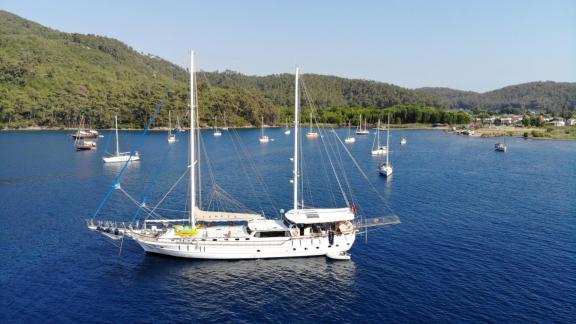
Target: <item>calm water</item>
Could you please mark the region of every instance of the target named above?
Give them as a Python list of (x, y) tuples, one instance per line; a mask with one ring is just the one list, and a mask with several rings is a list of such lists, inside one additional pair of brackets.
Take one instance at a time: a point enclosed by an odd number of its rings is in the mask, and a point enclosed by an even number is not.
[[(576, 316), (576, 143), (508, 139), (509, 153), (493, 152), (494, 140), (460, 137), (437, 131), (392, 132), (394, 175), (388, 181), (374, 172), (378, 161), (369, 155), (372, 137), (359, 139), (351, 148), (384, 201), (380, 200), (349, 162), (344, 162), (356, 201), (366, 216), (398, 215), (402, 224), (370, 232), (367, 239), (360, 237), (352, 250), (353, 258), (351, 262), (332, 262), (322, 258), (244, 261), (195, 261), (147, 255), (133, 242), (125, 241), (121, 251), (99, 235), (84, 228), (84, 219), (90, 217), (120, 168), (101, 163), (105, 149), (112, 151), (111, 135), (99, 140), (98, 151), (75, 152), (64, 132), (0, 132), (0, 322), (84, 322), (88, 321), (121, 322), (212, 321), (359, 322), (573, 322)], [(259, 130), (243, 130), (236, 133), (246, 147), (232, 144), (230, 132), (215, 140), (208, 132), (205, 141), (216, 182), (246, 206), (275, 218), (280, 208), (290, 209), (291, 196), (290, 173), (291, 138), (280, 129), (267, 131), (274, 141), (262, 146), (257, 141)], [(148, 200), (155, 203), (183, 171), (187, 156), (185, 138), (168, 149), (165, 133), (151, 133), (141, 149), (143, 160), (128, 167), (123, 187), (139, 200), (161, 162), (165, 166)], [(305, 200), (321, 207), (341, 203), (335, 185), (319, 166), (328, 163), (321, 158), (319, 142), (303, 139), (309, 180)], [(116, 192), (103, 212), (103, 218), (132, 219), (137, 209)], [(167, 208), (182, 207), (187, 188), (177, 188), (174, 196), (166, 201)], [(137, 132), (121, 132), (124, 149), (137, 142)], [(236, 151), (244, 149), (253, 156), (254, 165), (239, 160)], [(248, 175), (253, 167), (259, 170), (263, 185)], [(408, 137), (408, 146), (399, 147), (400, 135)], [(204, 163), (204, 179), (210, 173)], [(205, 192), (211, 186), (204, 181)]]

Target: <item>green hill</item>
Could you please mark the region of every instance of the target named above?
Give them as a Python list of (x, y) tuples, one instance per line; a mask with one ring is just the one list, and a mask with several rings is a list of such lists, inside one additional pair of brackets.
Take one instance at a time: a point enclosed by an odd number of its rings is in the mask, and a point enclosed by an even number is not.
[[(386, 108), (398, 105), (413, 105), (443, 108), (448, 106), (448, 102), (441, 98), (386, 83), (366, 80), (348, 79), (339, 77), (313, 74), (306, 74), (302, 77), (304, 88), (310, 93), (311, 101), (318, 107), (361, 107)], [(290, 74), (281, 74), (265, 76), (249, 76), (228, 70), (223, 72), (206, 72), (205, 75), (212, 85), (216, 85), (220, 87), (239, 87), (259, 92), (279, 106), (294, 106), (294, 76)], [(306, 106), (306, 100), (302, 106)]]
[(419, 92), (434, 96), (441, 97), (450, 102), (450, 107), (456, 109), (471, 109), (496, 111), (526, 110), (556, 112), (555, 113), (562, 111), (563, 107), (573, 111), (576, 105), (576, 83), (557, 82), (548, 81), (544, 82), (533, 82), (510, 86), (495, 90), (483, 93), (456, 90), (447, 88), (423, 88), (415, 89)]
[[(120, 41), (102, 36), (66, 33), (51, 29), (4, 11), (0, 11), (0, 127), (46, 126), (51, 127), (75, 127), (83, 114), (91, 126), (99, 128), (110, 127), (114, 115), (118, 113), (121, 127), (143, 127), (161, 98), (170, 93), (168, 101), (154, 125), (166, 127), (169, 109), (184, 122), (188, 104), (188, 73), (185, 69), (153, 55), (140, 53)], [(350, 79), (306, 73), (303, 77), (303, 114), (312, 106), (320, 109), (315, 116), (319, 122), (344, 124), (349, 120), (355, 121), (360, 113), (373, 123), (391, 113), (393, 123), (462, 123), (468, 120), (464, 113), (443, 111), (447, 108), (471, 108), (485, 107), (493, 109), (511, 106), (529, 107), (535, 109), (556, 109), (564, 104), (574, 107), (574, 84), (538, 83), (509, 87), (483, 94), (440, 88), (427, 88), (412, 90), (381, 82)], [(201, 123), (211, 125), (214, 116), (221, 118), (226, 113), (229, 126), (258, 125), (263, 115), (266, 123), (280, 123), (292, 113), (294, 88), (293, 76), (289, 74), (262, 76), (249, 76), (227, 70), (223, 72), (203, 72), (198, 78), (198, 99)]]
[[(101, 36), (64, 33), (40, 25), (4, 11), (0, 11), (0, 123), (21, 126), (35, 125), (75, 127), (81, 114), (86, 116), (89, 123), (94, 127), (110, 127), (113, 114), (118, 114), (122, 125), (133, 127), (142, 127), (151, 115), (155, 106), (168, 91), (173, 92), (157, 121), (156, 125), (166, 125), (169, 108), (183, 117), (186, 110), (188, 97), (187, 82), (188, 74), (184, 69), (152, 55), (144, 55), (116, 40)], [(212, 89), (203, 84), (199, 84), (199, 102), (201, 117), (205, 121), (211, 120), (214, 112), (228, 110), (230, 120), (239, 125), (255, 123), (263, 115), (272, 120), (277, 118), (279, 110), (272, 102), (259, 94), (241, 89)]]

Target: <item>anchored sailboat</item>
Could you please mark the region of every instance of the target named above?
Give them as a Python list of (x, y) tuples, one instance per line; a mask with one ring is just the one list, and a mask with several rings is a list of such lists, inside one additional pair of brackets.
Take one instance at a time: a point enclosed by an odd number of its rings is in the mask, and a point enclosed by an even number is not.
[(380, 119), (378, 119), (377, 130), (375, 141), (376, 143), (376, 147), (373, 146), (373, 148), (371, 152), (372, 155), (383, 155), (387, 154), (388, 150), (388, 145), (384, 146), (380, 144)]
[(218, 129), (217, 124), (217, 117), (213, 118), (215, 119), (214, 130), (215, 128), (213, 135), (213, 136), (218, 137), (220, 137), (222, 134), (220, 130)]
[(259, 142), (262, 143), (268, 143), (270, 139), (269, 138), (268, 136), (264, 134), (264, 120), (262, 115), (261, 128), (261, 136), (259, 138)]
[(286, 118), (286, 125), (285, 129), (284, 134), (287, 135), (291, 134), (291, 130), (289, 128), (288, 121)]
[(76, 134), (71, 135), (75, 140), (74, 145), (76, 150), (79, 151), (91, 150), (96, 149), (97, 145), (95, 141), (86, 139), (93, 138), (98, 138), (98, 132), (93, 130), (88, 131), (84, 131), (84, 116), (81, 116), (79, 127)]
[(176, 137), (174, 133), (172, 132), (171, 121), (171, 111), (169, 111), (169, 120), (168, 135), (167, 142), (171, 144), (176, 142)]
[(115, 130), (116, 146), (116, 150), (115, 155), (107, 157), (103, 157), (103, 161), (106, 163), (114, 163), (130, 161), (136, 161), (141, 159), (137, 150), (134, 155), (131, 155), (131, 152), (120, 152), (119, 145), (118, 127), (117, 116), (115, 116)]
[[(211, 211), (202, 210), (197, 198), (199, 187), (197, 169), (200, 163), (197, 153), (197, 120), (194, 69), (194, 51), (191, 55), (190, 102), (190, 161), (187, 172), (189, 176), (189, 205), (188, 218), (180, 219), (170, 219), (146, 220), (142, 226), (132, 225), (120, 229), (116, 226), (95, 225), (92, 219), (88, 225), (89, 229), (101, 232), (108, 237), (115, 238), (126, 236), (133, 239), (147, 252), (187, 258), (206, 259), (248, 259), (323, 256), (339, 260), (349, 259), (347, 252), (353, 245), (358, 229), (354, 223), (355, 217), (355, 207), (333, 208), (305, 208), (303, 195), (300, 191), (300, 162), (301, 157), (299, 131), (299, 70), (296, 66), (295, 83), (295, 125), (293, 168), (293, 208), (284, 214), (284, 218), (275, 220), (265, 219), (261, 214)], [(118, 177), (113, 188), (121, 189)], [(215, 225), (214, 223), (230, 222), (230, 225)], [(147, 208), (144, 204), (139, 208)]]
[(310, 126), (309, 131), (306, 135), (307, 138), (318, 138), (319, 136), (319, 134), (313, 130), (312, 116), (312, 112), (310, 112)]
[(227, 123), (226, 112), (224, 112), (224, 127), (221, 128), (222, 131), (227, 131), (229, 130), (229, 126), (228, 128)]
[(345, 143), (355, 143), (356, 139), (355, 137), (351, 136), (351, 122), (349, 119), (348, 126), (348, 135), (345, 139)]
[(356, 131), (356, 135), (369, 135), (370, 132), (367, 129), (366, 124), (366, 120), (365, 123), (364, 128), (362, 128), (362, 115), (360, 115), (359, 118), (359, 124)]
[(383, 163), (379, 165), (378, 170), (379, 168), (379, 173), (384, 176), (387, 177), (391, 175), (393, 171), (393, 167), (389, 160), (389, 155), (390, 155), (388, 150), (389, 146), (389, 142), (390, 124), (390, 117), (388, 113), (388, 120), (387, 135), (386, 146), (387, 150), (386, 157), (386, 161)]

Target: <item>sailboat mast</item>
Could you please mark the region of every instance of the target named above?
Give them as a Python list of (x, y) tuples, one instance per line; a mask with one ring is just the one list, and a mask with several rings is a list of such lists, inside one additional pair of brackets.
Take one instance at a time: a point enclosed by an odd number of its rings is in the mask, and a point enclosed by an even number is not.
[(116, 145), (116, 156), (120, 156), (119, 149), (119, 144), (118, 131), (117, 114), (115, 117), (115, 127)]
[(195, 219), (196, 197), (196, 170), (195, 133), (195, 108), (194, 73), (194, 51), (191, 51), (190, 64), (190, 139), (189, 137), (190, 145), (190, 191), (190, 224), (193, 230), (195, 228)]
[(390, 122), (389, 114), (388, 113), (387, 120), (388, 118), (387, 125), (387, 133), (386, 150), (386, 165), (389, 165), (389, 157), (390, 153), (389, 140)]
[(293, 204), (293, 209), (296, 215), (298, 212), (298, 182), (299, 174), (298, 170), (299, 152), (299, 115), (299, 68), (300, 67), (296, 66), (295, 71), (295, 105), (294, 109), (295, 113), (294, 124), (294, 129), (295, 133), (294, 138), (294, 156), (293, 160), (294, 166), (293, 193), (294, 191)]
[(380, 147), (380, 119), (378, 119), (377, 132), (377, 149), (381, 148)]
[(261, 135), (263, 138), (264, 134), (264, 125), (263, 116), (261, 116)]
[(169, 135), (171, 135), (171, 112), (169, 109)]

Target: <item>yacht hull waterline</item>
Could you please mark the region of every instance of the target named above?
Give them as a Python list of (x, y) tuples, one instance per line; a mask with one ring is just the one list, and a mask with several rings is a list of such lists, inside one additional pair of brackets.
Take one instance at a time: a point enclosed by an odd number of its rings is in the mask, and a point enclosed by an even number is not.
[(184, 238), (171, 241), (159, 241), (141, 240), (133, 234), (132, 237), (146, 252), (151, 253), (167, 255), (183, 258), (200, 259), (252, 259), (285, 258), (323, 256), (330, 254), (337, 254), (349, 251), (355, 240), (355, 234), (343, 234), (335, 237), (332, 246), (328, 237), (312, 238), (314, 237), (300, 238), (292, 238), (285, 240), (273, 240), (262, 242), (246, 241), (239, 243), (232, 237), (230, 242), (223, 239), (216, 241), (201, 241), (194, 239), (188, 239)]

